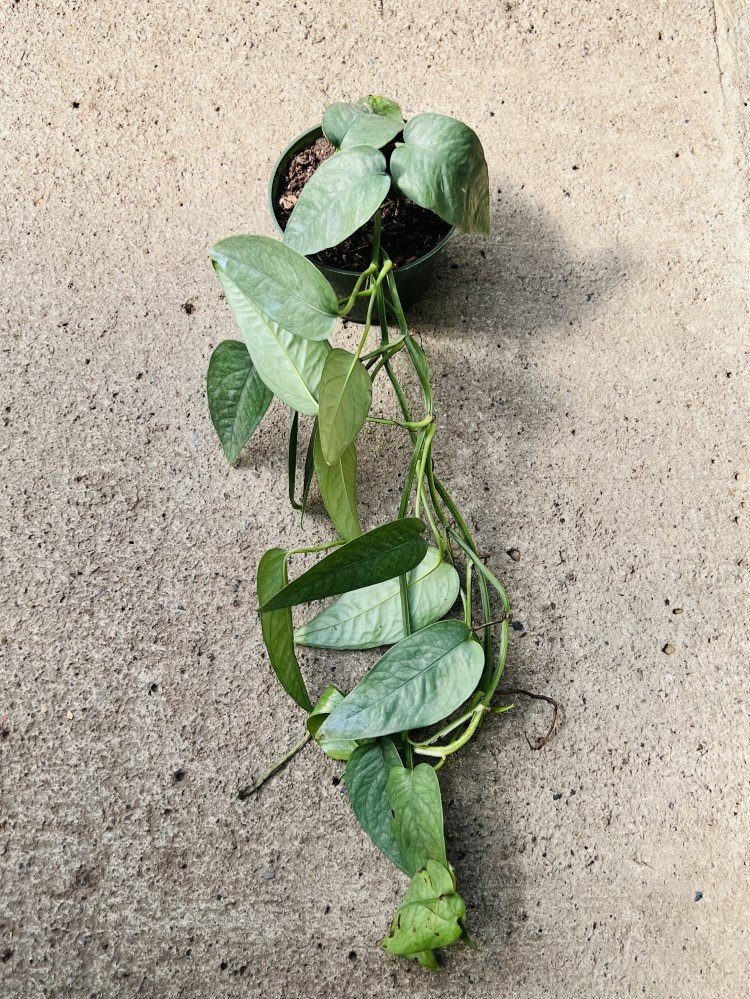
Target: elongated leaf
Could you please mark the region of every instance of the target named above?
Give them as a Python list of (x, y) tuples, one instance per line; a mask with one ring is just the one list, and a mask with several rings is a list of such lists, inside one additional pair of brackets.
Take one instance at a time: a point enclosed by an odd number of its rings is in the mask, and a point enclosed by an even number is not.
[(298, 444), (298, 437), (299, 415), (296, 411), (291, 410), (291, 418), (289, 432), (288, 455), (288, 498), (293, 509), (297, 510), (301, 510), (301, 505), (296, 502), (296, 471)]
[(468, 698), (475, 689), (481, 676), (484, 658), (482, 648), (462, 621), (448, 620), (438, 622), (409, 636), (388, 650), (364, 678), (325, 721), (326, 732), (331, 737), (356, 739), (379, 736), (427, 726), (448, 716)]
[[(398, 106), (383, 98), (361, 98), (354, 104), (337, 102), (329, 106), (324, 113), (322, 125), (324, 133), (331, 143), (338, 148), (343, 149), (359, 145), (367, 145), (378, 149), (390, 142), (403, 130), (404, 125)], [(380, 110), (375, 110), (374, 104)]]
[(317, 702), (308, 717), (306, 726), (308, 731), (328, 758), (344, 761), (348, 760), (357, 747), (357, 743), (352, 740), (331, 740), (320, 734), (319, 730), (322, 723), (335, 706), (343, 700), (343, 695), (335, 686), (329, 685)]
[[(364, 649), (397, 643), (404, 638), (398, 578), (343, 595), (295, 632), (295, 643), (303, 646), (338, 649)], [(430, 547), (420, 564), (408, 574), (407, 585), (412, 631), (416, 632), (444, 616), (451, 608), (457, 599), (460, 587), (459, 576), (453, 566), (442, 560), (437, 549)]]
[(379, 95), (368, 95), (358, 99), (355, 103), (355, 106), (362, 109), (384, 117), (396, 119), (403, 121), (403, 116), (401, 108), (397, 103), (386, 97)]
[(216, 346), (210, 359), (207, 378), (207, 393), (210, 415), (225, 454), (230, 463), (234, 463), (259, 424), (268, 408), (273, 396), (259, 376), (243, 343), (227, 339)]
[(357, 458), (355, 445), (351, 444), (336, 462), (330, 465), (325, 461), (320, 443), (320, 435), (316, 434), (314, 445), (314, 466), (324, 504), (332, 522), (341, 537), (350, 540), (359, 537), (362, 533), (356, 503)]
[(314, 473), (314, 447), (317, 434), (317, 418), (313, 424), (307, 448), (303, 476), (303, 488), (301, 502), (302, 521), (303, 520), (307, 509), (310, 489)]
[(270, 390), (290, 407), (306, 415), (318, 415), (318, 390), (324, 365), (331, 348), (327, 341), (313, 341), (300, 338), (283, 329), (257, 308), (247, 296), (229, 278), (223, 270), (215, 266), (216, 272), (230, 306), (238, 323), (256, 371)]
[(303, 254), (309, 255), (342, 242), (371, 218), (387, 195), (390, 188), (390, 178), (386, 171), (386, 160), (379, 151), (368, 146), (357, 146), (340, 152), (322, 163), (304, 187), (289, 219), (284, 235), (284, 243)]
[(333, 331), (337, 320), (337, 294), (322, 273), (304, 256), (275, 239), (259, 236), (235, 236), (221, 241), (211, 249), (210, 254), (215, 263), (260, 312), (284, 329), (300, 337), (313, 340), (327, 340)]
[(392, 814), (387, 793), (388, 779), (392, 768), (402, 768), (402, 762), (396, 747), (388, 737), (357, 748), (351, 755), (343, 776), (352, 808), (360, 824), (376, 846), (402, 871), (409, 873), (392, 830)]
[(323, 598), (366, 586), (409, 572), (424, 556), (427, 546), (422, 534), (425, 526), (420, 519), (406, 517), (381, 526), (337, 548), (263, 604), (260, 609), (264, 612)]
[(466, 912), (464, 902), (457, 893), (453, 875), (443, 864), (430, 859), (424, 868), (415, 874), (401, 906), (383, 943), (384, 949), (395, 955), (416, 957), (426, 966), (434, 970), (437, 966), (433, 950), (450, 945), (463, 937)]
[(404, 144), (397, 146), (390, 159), (390, 170), (394, 181), (403, 194), (422, 207), (434, 212), (447, 222), (469, 233), (488, 235), (490, 231), (488, 170), (480, 140), (471, 128), (451, 117), (432, 113), (422, 113), (409, 120), (404, 130)]
[(402, 767), (391, 769), (388, 779), (387, 788), (388, 802), (393, 813), (392, 832), (404, 862), (407, 873), (413, 875), (433, 859), (447, 865), (444, 836), (442, 803), (438, 778), (432, 766), (423, 762), (412, 770)]
[(364, 365), (351, 353), (339, 348), (333, 348), (327, 357), (321, 378), (319, 393), (319, 433), (323, 454), (327, 463), (331, 465), (338, 461), (342, 454), (357, 437), (369, 413), (372, 397), (372, 381)]
[[(294, 651), (293, 638), (293, 628), (291, 610), (287, 608), (282, 610), (260, 613), (263, 640), (266, 646), (271, 664), (279, 681), (289, 695), (306, 711), (310, 711), (312, 706)], [(285, 553), (282, 549), (274, 548), (267, 551), (261, 558), (258, 569), (257, 588), (259, 601), (265, 602), (286, 585), (287, 579)]]

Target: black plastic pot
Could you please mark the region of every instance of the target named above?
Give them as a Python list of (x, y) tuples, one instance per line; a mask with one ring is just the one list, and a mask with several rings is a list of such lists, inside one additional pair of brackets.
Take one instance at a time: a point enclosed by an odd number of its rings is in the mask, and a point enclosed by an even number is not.
[[(395, 280), (402, 306), (406, 309), (423, 295), (435, 264), (456, 229), (452, 227), (432, 250), (415, 260), (396, 269)], [(317, 126), (300, 135), (287, 146), (276, 163), (268, 187), (269, 211), (279, 234), (284, 234), (275, 211), (280, 180), (290, 161), (299, 151), (310, 145), (323, 135), (321, 126)], [(358, 273), (323, 264), (314, 257), (309, 258), (328, 280), (340, 298), (348, 297), (353, 290)], [(364, 322), (366, 306), (361, 301), (347, 317), (357, 322)]]

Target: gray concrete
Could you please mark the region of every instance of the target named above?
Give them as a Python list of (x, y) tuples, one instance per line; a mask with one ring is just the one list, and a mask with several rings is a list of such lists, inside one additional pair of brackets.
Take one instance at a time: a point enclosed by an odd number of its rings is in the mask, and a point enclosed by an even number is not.
[[(750, 969), (748, 839), (748, 608), (749, 441), (746, 10), (740, 0), (596, 3), (400, 3), (13, 2), (2, 13), (2, 471), (2, 864), (0, 993), (4, 996), (117, 997), (317, 996), (732, 997), (746, 996)], [(325, 102), (371, 91), (468, 120), (484, 139), (492, 176), (492, 238), (457, 238), (426, 302), (412, 316), (432, 360), (440, 414), (439, 466), (470, 511), (485, 552), (512, 592), (516, 622), (507, 680), (555, 695), (564, 705), (559, 731), (543, 752), (530, 752), (523, 734), (542, 731), (545, 713), (527, 705), (486, 727), (472, 748), (442, 772), (449, 844), (480, 953), (453, 948), (441, 978), (389, 958), (377, 946), (405, 885), (356, 828), (334, 765), (310, 748), (252, 802), (238, 804), (235, 792), (297, 737), (304, 720), (269, 677), (253, 607), (256, 560), (266, 547), (302, 537), (285, 503), (284, 414), (275, 407), (237, 471), (225, 466), (206, 413), (203, 378), (211, 347), (234, 330), (205, 256), (208, 245), (231, 232), (272, 233), (265, 205), (265, 179), (281, 145), (319, 116)], [(385, 432), (372, 434), (361, 486), (369, 525), (392, 513), (401, 454)], [(304, 659), (312, 688), (352, 682), (369, 659), (315, 654)], [(325, 537), (323, 517), (314, 516), (311, 536)]]

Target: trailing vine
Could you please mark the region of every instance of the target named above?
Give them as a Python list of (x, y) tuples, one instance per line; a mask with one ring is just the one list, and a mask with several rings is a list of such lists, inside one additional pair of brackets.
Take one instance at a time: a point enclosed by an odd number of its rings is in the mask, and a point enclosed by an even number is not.
[[(433, 450), (437, 428), (427, 355), (409, 329), (399, 293), (398, 270), (387, 250), (381, 203), (392, 190), (468, 232), (489, 232), (488, 172), (478, 137), (465, 125), (443, 115), (418, 115), (405, 124), (399, 107), (386, 98), (368, 97), (353, 105), (333, 104), (323, 117), (323, 130), (339, 151), (317, 169), (297, 202), (281, 242), (257, 236), (230, 237), (211, 249), (212, 263), (245, 341), (224, 341), (214, 350), (208, 370), (208, 396), (211, 415), (228, 459), (234, 462), (276, 396), (291, 408), (288, 467), (290, 503), (305, 516), (314, 479), (337, 536), (322, 545), (269, 549), (259, 562), (257, 586), (261, 630), (271, 664), (282, 687), (307, 714), (307, 734), (240, 797), (248, 797), (310, 740), (332, 759), (346, 761), (344, 780), (355, 816), (378, 848), (412, 880), (383, 944), (389, 953), (414, 957), (427, 968), (437, 968), (436, 951), (456, 941), (470, 942), (465, 926), (466, 913), (445, 848), (438, 770), (473, 739), (488, 717), (510, 709), (495, 702), (507, 660), (511, 606), (505, 588), (481, 556), (466, 516), (435, 468)], [(368, 422), (408, 436), (412, 449), (395, 518), (363, 533), (356, 502), (357, 441)], [(313, 703), (295, 653), (298, 646), (341, 649), (389, 648), (347, 695), (330, 685)], [(371, 239), (371, 260), (342, 299), (307, 256), (339, 243), (365, 224)], [(329, 344), (337, 322), (364, 306), (364, 322), (355, 352)], [(398, 420), (372, 413), (372, 385), (379, 377), (388, 379), (400, 412)], [(420, 402), (410, 403), (399, 370), (398, 354), (405, 355), (420, 385)], [(291, 608), (332, 597), (337, 599), (295, 630)], [(300, 497), (297, 486), (298, 443), (304, 419), (311, 419)], [(289, 568), (297, 554), (322, 556), (310, 569), (290, 579)]]

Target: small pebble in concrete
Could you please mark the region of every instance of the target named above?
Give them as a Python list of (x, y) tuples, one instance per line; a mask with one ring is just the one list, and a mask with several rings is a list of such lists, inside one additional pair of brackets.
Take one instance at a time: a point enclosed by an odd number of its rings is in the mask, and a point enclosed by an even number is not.
[(684, 609), (680, 607), (677, 607), (673, 609), (672, 613), (677, 616), (681, 615), (684, 613)]
[(695, 902), (699, 902), (702, 900), (703, 896), (703, 892), (699, 890), (695, 892), (694, 900)]
[(512, 560), (516, 562), (520, 561), (521, 557), (521, 554), (518, 548), (510, 548), (506, 553)]
[(676, 652), (676, 648), (672, 643), (667, 643), (663, 646), (662, 651), (667, 655), (671, 655)]

